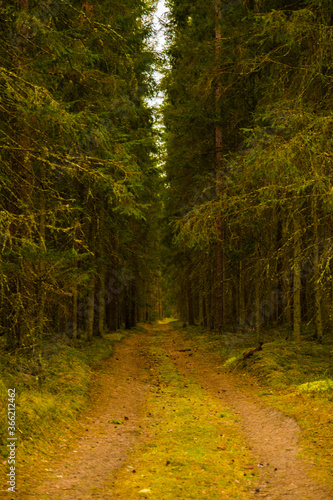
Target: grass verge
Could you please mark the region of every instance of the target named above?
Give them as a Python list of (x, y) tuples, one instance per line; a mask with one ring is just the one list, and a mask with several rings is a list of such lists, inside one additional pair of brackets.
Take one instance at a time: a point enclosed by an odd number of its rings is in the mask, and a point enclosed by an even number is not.
[(121, 499), (150, 498), (169, 500), (173, 499), (226, 498), (244, 500), (251, 498), (250, 490), (254, 480), (254, 471), (252, 459), (241, 433), (237, 418), (230, 409), (221, 409), (221, 402), (208, 395), (195, 381), (178, 373), (175, 367), (164, 353), (162, 345), (163, 337), (159, 335), (152, 339), (151, 352), (156, 360), (152, 380), (155, 390), (147, 404), (147, 428), (150, 438), (136, 454), (140, 459), (134, 460), (118, 472), (115, 488), (116, 496)]

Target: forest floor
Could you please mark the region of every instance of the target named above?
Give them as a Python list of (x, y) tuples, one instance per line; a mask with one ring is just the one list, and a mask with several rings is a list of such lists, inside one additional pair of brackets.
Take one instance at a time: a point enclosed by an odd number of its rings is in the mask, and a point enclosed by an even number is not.
[(254, 379), (224, 372), (219, 355), (203, 351), (196, 342), (172, 328), (172, 324), (160, 324), (155, 327), (146, 325), (146, 334), (134, 333), (118, 344), (112, 357), (96, 366), (91, 392), (89, 412), (82, 418), (74, 440), (59, 449), (52, 460), (30, 478), (24, 480), (14, 500), (76, 499), (126, 499), (145, 498), (168, 499), (231, 498), (241, 500), (260, 498), (279, 500), (333, 500), (333, 491), (309, 475), (310, 464), (300, 457), (300, 429), (295, 421), (267, 405), (259, 398)]

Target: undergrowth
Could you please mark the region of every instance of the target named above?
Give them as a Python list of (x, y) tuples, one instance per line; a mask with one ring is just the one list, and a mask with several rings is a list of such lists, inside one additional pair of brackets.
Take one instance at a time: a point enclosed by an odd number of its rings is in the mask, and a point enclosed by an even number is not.
[(263, 336), (263, 342), (262, 350), (254, 352), (249, 357), (245, 357), (251, 350), (259, 345), (254, 334), (250, 332), (240, 333), (225, 332), (221, 335), (209, 331), (201, 326), (183, 327), (180, 322), (173, 322), (172, 326), (190, 338), (194, 340), (206, 351), (213, 351), (221, 356), (225, 369), (242, 372), (247, 372), (255, 376), (258, 380), (274, 389), (284, 389), (321, 381), (321, 383), (312, 385), (308, 392), (324, 392), (331, 393), (333, 389), (330, 382), (333, 377), (333, 341), (322, 344), (304, 339), (299, 343), (284, 339), (279, 330), (269, 332)]
[(75, 428), (79, 414), (85, 409), (88, 398), (92, 367), (102, 360), (109, 357), (112, 353), (115, 342), (120, 341), (128, 332), (119, 331), (115, 333), (106, 334), (104, 338), (94, 338), (92, 342), (78, 341), (74, 342), (61, 337), (50, 339), (38, 353), (23, 354), (22, 352), (8, 353), (4, 349), (0, 350), (0, 461), (0, 471), (6, 478), (8, 449), (6, 445), (8, 436), (7, 423), (8, 389), (15, 388), (16, 394), (16, 405), (17, 469), (22, 472), (29, 469), (37, 461), (47, 461), (59, 448), (66, 447), (66, 443), (75, 432)]

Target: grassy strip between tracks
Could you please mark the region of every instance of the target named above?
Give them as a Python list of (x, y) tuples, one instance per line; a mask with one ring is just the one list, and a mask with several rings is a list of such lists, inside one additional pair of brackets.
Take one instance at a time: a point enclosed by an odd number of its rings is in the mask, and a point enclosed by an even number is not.
[(250, 491), (254, 489), (255, 471), (250, 453), (242, 436), (237, 418), (230, 409), (222, 407), (221, 402), (207, 394), (199, 385), (189, 378), (178, 373), (175, 367), (163, 352), (161, 345), (162, 338), (158, 336), (152, 340), (151, 349), (156, 361), (152, 378), (155, 389), (147, 405), (147, 422), (150, 438), (141, 448), (127, 465), (118, 472), (115, 488), (117, 498), (130, 499), (140, 498), (173, 499), (225, 498), (245, 500), (251, 497)]

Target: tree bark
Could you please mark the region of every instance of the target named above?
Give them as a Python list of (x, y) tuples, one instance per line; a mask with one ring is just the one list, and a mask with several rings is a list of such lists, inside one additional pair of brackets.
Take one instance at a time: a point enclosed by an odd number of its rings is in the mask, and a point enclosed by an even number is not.
[(206, 279), (204, 276), (202, 279), (202, 291), (201, 295), (202, 305), (202, 322), (203, 326), (207, 327), (208, 326), (207, 317), (207, 312), (206, 293)]
[(245, 306), (244, 285), (244, 275), (243, 266), (243, 262), (242, 259), (239, 263), (239, 270), (238, 291), (238, 322), (239, 326), (243, 325), (245, 321)]
[(78, 288), (77, 284), (75, 284), (73, 290), (73, 318), (72, 325), (73, 323), (72, 331), (73, 339), (77, 339), (78, 337), (78, 322), (77, 318), (78, 306)]
[(95, 296), (95, 276), (92, 272), (89, 283), (88, 299), (87, 316), (87, 339), (88, 341), (92, 340), (94, 331), (94, 318)]
[(108, 329), (112, 331), (116, 331), (117, 329), (117, 298), (115, 294), (114, 294), (112, 290), (108, 290), (109, 295), (107, 311), (107, 325)]
[[(215, 329), (222, 334), (224, 323), (224, 222), (222, 216), (218, 216), (217, 223), (216, 267), (215, 317)], [(216, 194), (219, 198), (222, 193), (222, 184), (223, 158), (223, 133), (221, 121), (221, 105), (222, 87), (220, 79), (218, 76), (215, 91), (215, 103), (217, 124), (215, 128), (215, 159), (216, 181)], [(221, 28), (222, 15), (221, 8), (221, 0), (215, 0), (215, 50), (217, 69), (219, 70), (220, 66), (221, 52), (221, 43), (222, 39)]]
[(130, 301), (129, 292), (130, 291), (126, 290), (124, 300), (124, 316), (125, 328), (126, 330), (130, 330), (131, 328), (131, 316), (130, 311), (131, 313), (130, 306)]
[(293, 292), (293, 336), (295, 341), (298, 342), (300, 341), (301, 331), (301, 267), (300, 263), (301, 253), (301, 233), (300, 235), (301, 228), (297, 213), (294, 216), (294, 269)]
[(283, 232), (282, 223), (282, 219), (280, 211), (278, 211), (277, 216), (277, 226), (276, 241), (277, 261), (276, 267), (277, 281), (277, 294), (276, 301), (277, 299), (276, 316), (276, 324), (278, 325), (282, 322), (283, 310), (283, 299), (282, 301), (283, 293), (282, 272), (282, 268), (283, 264), (280, 252), (282, 245)]
[(193, 293), (192, 288), (192, 281), (191, 276), (188, 276), (187, 281), (187, 295), (188, 315), (188, 321), (189, 325), (193, 325), (195, 324), (194, 315)]
[(137, 296), (136, 283), (136, 279), (134, 278), (130, 286), (130, 324), (133, 329), (136, 325), (136, 312), (137, 308), (136, 301)]
[(319, 260), (319, 249), (318, 226), (318, 217), (317, 202), (314, 198), (313, 205), (314, 234), (314, 282), (315, 304), (315, 315), (316, 333), (316, 337), (321, 341), (323, 337), (322, 312), (321, 295), (320, 277)]

